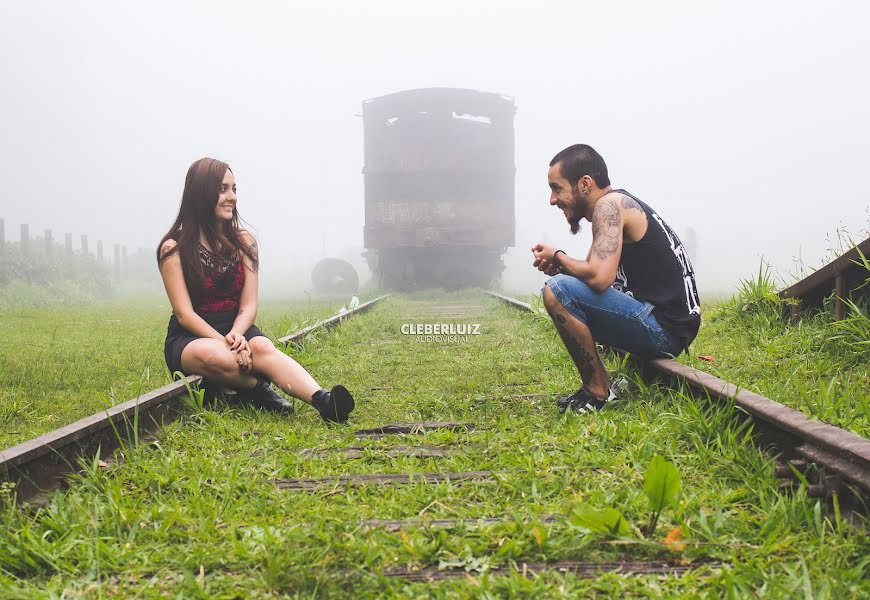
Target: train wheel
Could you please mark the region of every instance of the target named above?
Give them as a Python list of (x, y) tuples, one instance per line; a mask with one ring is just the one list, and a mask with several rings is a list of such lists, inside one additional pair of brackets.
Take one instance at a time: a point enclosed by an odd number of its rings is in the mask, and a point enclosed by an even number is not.
[(349, 262), (334, 258), (325, 258), (318, 262), (312, 271), (312, 283), (316, 292), (324, 294), (349, 294), (356, 293), (359, 288), (359, 277), (355, 269)]

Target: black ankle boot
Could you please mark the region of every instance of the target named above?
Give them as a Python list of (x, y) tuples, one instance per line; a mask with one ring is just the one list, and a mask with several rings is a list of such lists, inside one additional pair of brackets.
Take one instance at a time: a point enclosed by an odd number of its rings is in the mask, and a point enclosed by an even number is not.
[(294, 412), (294, 406), (272, 389), (270, 381), (261, 377), (257, 377), (257, 382), (255, 386), (245, 394), (251, 404), (260, 409), (285, 413), (290, 413)]
[(355, 406), (354, 399), (348, 390), (342, 385), (335, 385), (330, 392), (322, 388), (313, 394), (312, 401), (312, 406), (318, 410), (322, 419), (326, 421), (343, 423), (347, 420), (348, 416)]

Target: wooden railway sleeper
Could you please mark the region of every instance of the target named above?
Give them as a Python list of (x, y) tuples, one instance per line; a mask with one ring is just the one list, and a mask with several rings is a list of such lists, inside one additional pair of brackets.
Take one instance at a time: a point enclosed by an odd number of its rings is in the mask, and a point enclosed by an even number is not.
[(866, 494), (870, 489), (870, 470), (865, 463), (853, 462), (837, 453), (808, 443), (804, 443), (795, 447), (794, 452), (809, 461), (824, 465), (826, 470), (840, 476), (843, 480), (851, 482), (859, 486)]
[(803, 459), (792, 459), (785, 462), (781, 462), (776, 465), (775, 470), (776, 479), (794, 481), (799, 480), (798, 473), (807, 479), (811, 483), (817, 482), (819, 477), (819, 472), (818, 465), (809, 462)]
[[(830, 499), (836, 496), (841, 496), (844, 490), (844, 485), (842, 479), (838, 476), (835, 475), (822, 477), (817, 483), (812, 483), (806, 487), (806, 495), (810, 498), (821, 498)], [(784, 493), (795, 491), (798, 487), (798, 479), (785, 479), (779, 485), (779, 490)]]

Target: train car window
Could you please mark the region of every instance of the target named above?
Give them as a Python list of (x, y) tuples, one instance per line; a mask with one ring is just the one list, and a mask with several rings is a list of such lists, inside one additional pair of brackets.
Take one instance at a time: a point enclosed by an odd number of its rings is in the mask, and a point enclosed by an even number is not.
[(452, 119), (457, 119), (471, 121), (488, 125), (492, 125), (492, 121), (491, 117), (484, 116), (480, 115), (474, 115), (466, 113), (458, 114), (454, 111), (452, 114)]

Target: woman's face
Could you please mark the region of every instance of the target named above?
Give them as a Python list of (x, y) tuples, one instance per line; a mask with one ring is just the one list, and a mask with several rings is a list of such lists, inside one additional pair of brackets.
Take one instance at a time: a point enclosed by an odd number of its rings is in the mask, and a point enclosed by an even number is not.
[(236, 186), (233, 174), (228, 168), (222, 182), (220, 192), (215, 206), (214, 213), (218, 220), (231, 221), (237, 201), (236, 192)]

